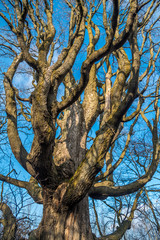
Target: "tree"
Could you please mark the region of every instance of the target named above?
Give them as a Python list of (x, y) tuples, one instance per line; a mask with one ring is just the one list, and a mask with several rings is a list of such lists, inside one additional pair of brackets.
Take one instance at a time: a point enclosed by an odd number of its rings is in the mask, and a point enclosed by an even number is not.
[[(0, 239), (5, 240), (23, 240), (28, 239), (28, 234), (38, 225), (37, 221), (40, 216), (38, 216), (34, 208), (35, 203), (34, 202), (31, 198), (28, 198), (28, 195), (23, 189), (15, 187), (14, 185), (8, 185), (8, 188), (5, 187), (6, 183), (2, 182), (2, 186), (0, 204), (0, 212), (1, 210), (0, 218), (0, 222), (1, 226), (0, 231)], [(14, 174), (15, 179), (16, 177), (16, 173), (15, 171), (11, 171), (7, 176)]]
[[(37, 203), (43, 204), (43, 215), (42, 220), (38, 228), (30, 234), (30, 239), (82, 239), (94, 239), (89, 222), (88, 194), (91, 198), (103, 200), (110, 196), (117, 197), (137, 192), (129, 215), (119, 221), (119, 225), (113, 233), (100, 237), (100, 239), (120, 239), (131, 225), (138, 202), (144, 187), (153, 177), (158, 165), (159, 157), (158, 125), (159, 121), (159, 110), (158, 106), (159, 90), (159, 83), (157, 69), (157, 61), (159, 53), (159, 43), (156, 36), (159, 30), (159, 17), (158, 10), (160, 2), (155, 0), (139, 1), (135, 0), (127, 1), (107, 1), (103, 0), (91, 1), (70, 1), (34, 0), (1, 0), (1, 7), (0, 16), (2, 20), (1, 31), (1, 54), (6, 54), (9, 58), (4, 67), (4, 83), (6, 107), (7, 127), (7, 133), (11, 149), (16, 159), (31, 176), (30, 182), (15, 179), (9, 176), (0, 175), (1, 180), (25, 189)], [(128, 153), (128, 146), (131, 146), (130, 139), (133, 133), (133, 128), (139, 119), (146, 123), (150, 132), (147, 137), (151, 139), (151, 153), (150, 160), (139, 157), (135, 167), (138, 172), (132, 179), (128, 178), (115, 182), (118, 168), (122, 161)], [(21, 127), (32, 127), (34, 137), (30, 148), (25, 148), (22, 134), (20, 132)], [(118, 159), (112, 157), (123, 129), (129, 129), (126, 143), (122, 142), (123, 151)], [(20, 96), (18, 87), (22, 88), (27, 73), (32, 78), (33, 88), (29, 92), (23, 91)], [(21, 85), (15, 84), (22, 71), (25, 78), (21, 77)], [(64, 91), (60, 99), (58, 90)], [(133, 172), (128, 164), (127, 171)], [(99, 127), (95, 126), (96, 121), (99, 121)], [(139, 171), (143, 162), (143, 171)], [(148, 112), (152, 110), (152, 117)], [(61, 18), (66, 15), (66, 20)], [(119, 156), (120, 150), (116, 150)], [(90, 132), (95, 131), (95, 135)], [(90, 139), (90, 143), (86, 142)]]

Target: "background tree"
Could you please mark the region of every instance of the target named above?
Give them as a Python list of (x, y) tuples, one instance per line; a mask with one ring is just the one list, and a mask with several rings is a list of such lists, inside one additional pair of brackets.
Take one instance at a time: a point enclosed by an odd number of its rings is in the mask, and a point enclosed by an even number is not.
[[(46, 1), (11, 0), (5, 1), (1, 0), (1, 7), (0, 16), (2, 20), (0, 37), (1, 43), (1, 54), (7, 56), (7, 61), (4, 60), (4, 84), (6, 108), (3, 118), (7, 118), (7, 134), (14, 157), (31, 176), (30, 181), (17, 180), (11, 176), (0, 175), (1, 181), (26, 189), (35, 202), (43, 205), (43, 215), (42, 220), (38, 228), (30, 234), (30, 239), (84, 239), (94, 239), (91, 229), (89, 219), (88, 196), (103, 201), (109, 197), (114, 197), (116, 218), (112, 227), (112, 233), (107, 229), (106, 233), (102, 232), (99, 226), (100, 239), (120, 239), (130, 227), (143, 192), (148, 196), (143, 187), (151, 180), (158, 167), (159, 157), (159, 137), (158, 133), (159, 115), (158, 101), (159, 97), (159, 82), (158, 69), (159, 43), (156, 35), (159, 30), (159, 1), (117, 1), (80, 1)], [(125, 201), (123, 205), (121, 196), (133, 194), (127, 211)], [(28, 133), (32, 134), (27, 141), (27, 147), (23, 136)], [(143, 145), (146, 151), (144, 155), (140, 149)], [(2, 129), (5, 128), (5, 120), (2, 119)], [(138, 132), (136, 142), (134, 131)], [(143, 128), (142, 135), (138, 129)], [(32, 86), (28, 84), (32, 81)]]
[[(2, 182), (2, 186), (0, 204), (0, 222), (1, 226), (0, 231), (0, 239), (5, 240), (23, 240), (28, 239), (28, 235), (31, 231), (34, 228), (38, 226), (38, 218), (40, 221), (40, 219), (41, 212), (39, 208), (39, 212), (36, 211), (37, 207), (34, 202), (32, 198), (28, 198), (28, 194), (24, 190), (13, 185), (12, 184), (5, 186), (7, 184), (4, 182)], [(16, 178), (17, 178), (17, 174), (14, 169), (6, 176), (10, 176), (11, 174)]]

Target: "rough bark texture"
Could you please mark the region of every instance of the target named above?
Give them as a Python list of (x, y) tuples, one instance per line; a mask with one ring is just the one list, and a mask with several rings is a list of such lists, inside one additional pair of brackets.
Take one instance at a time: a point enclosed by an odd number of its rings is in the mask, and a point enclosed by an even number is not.
[(65, 191), (65, 186), (60, 186), (53, 195), (52, 198), (49, 193), (45, 193), (44, 200), (43, 218), (38, 228), (35, 232), (32, 232), (29, 239), (32, 240), (32, 239), (51, 240), (63, 240), (61, 239), (70, 240), (86, 240), (88, 239), (93, 240), (92, 232), (91, 230), (89, 217), (88, 198), (86, 197), (80, 202), (74, 206), (69, 207), (71, 208), (64, 207), (61, 203), (59, 199), (60, 195)]
[[(43, 204), (43, 217), (38, 229), (30, 233), (30, 240), (93, 240), (89, 221), (88, 194), (93, 198), (102, 200), (110, 196), (120, 196), (135, 192), (144, 186), (152, 177), (158, 165), (159, 151), (157, 128), (159, 116), (158, 104), (156, 99), (154, 106), (155, 117), (153, 126), (147, 122), (143, 112), (142, 117), (149, 127), (153, 138), (153, 148), (152, 161), (145, 173), (136, 181), (124, 186), (115, 186), (113, 174), (114, 170), (120, 165), (128, 147), (133, 129), (132, 124), (125, 147), (120, 158), (114, 165), (109, 150), (121, 131), (124, 119), (130, 120), (140, 113), (141, 104), (134, 113), (128, 116), (128, 111), (136, 98), (142, 94), (138, 88), (141, 52), (138, 45), (138, 33), (140, 25), (138, 21), (138, 10), (143, 6), (138, 6), (137, 0), (130, 0), (123, 10), (119, 0), (113, 0), (113, 6), (108, 0), (108, 9), (104, 0), (95, 7), (90, 3), (95, 1), (64, 1), (70, 9), (70, 20), (67, 46), (63, 48), (57, 60), (53, 59), (54, 49), (60, 40), (56, 36), (53, 1), (27, 0), (8, 1), (14, 15), (14, 22), (10, 17), (10, 12), (8, 12), (9, 20), (3, 13), (9, 9), (4, 3), (5, 10), (0, 11), (0, 16), (7, 25), (9, 29), (15, 36), (17, 43), (13, 46), (14, 58), (4, 77), (4, 85), (6, 97), (7, 131), (11, 149), (16, 159), (28, 173), (32, 176), (29, 182), (21, 181), (0, 174), (0, 180), (7, 182), (26, 189), (32, 198), (37, 202)], [(18, 91), (13, 85), (13, 79), (21, 62), (25, 61), (32, 69), (35, 81), (34, 89), (28, 99), (20, 98)], [(19, 133), (20, 124), (18, 124), (19, 116), (18, 105), (26, 101), (30, 103), (30, 118), (34, 136), (29, 154), (25, 148), (21, 140)], [(102, 237), (102, 239), (119, 239), (131, 225), (134, 214), (132, 214), (119, 224), (117, 231), (107, 236)], [(79, 55), (86, 36), (88, 32), (87, 51), (79, 72), (81, 78), (76, 82), (74, 64)], [(100, 30), (94, 22), (94, 16), (99, 8), (102, 13), (102, 19), (105, 37), (100, 48), (96, 45), (100, 37)], [(99, 129), (93, 137), (89, 136), (93, 142), (87, 150), (88, 135), (99, 116)], [(106, 63), (105, 78), (99, 80), (98, 72), (103, 63)], [(62, 84), (65, 91), (61, 101), (58, 101), (58, 90)], [(110, 63), (111, 56), (116, 64), (116, 74), (111, 71), (114, 63)], [(123, 45), (127, 42), (130, 49), (130, 57)], [(96, 178), (105, 164), (106, 172), (101, 174)], [(152, 0), (151, 9), (156, 9), (157, 5), (153, 7), (156, 1)], [(136, 208), (138, 196), (132, 209), (133, 213)], [(36, 53), (34, 56), (34, 43), (36, 37)], [(149, 73), (152, 64), (146, 66)], [(144, 23), (149, 21), (147, 15), (144, 19)], [(149, 45), (153, 45), (151, 38)], [(15, 45), (18, 49), (15, 54)], [(110, 13), (106, 13), (109, 8)], [(153, 62), (153, 53), (151, 58)]]

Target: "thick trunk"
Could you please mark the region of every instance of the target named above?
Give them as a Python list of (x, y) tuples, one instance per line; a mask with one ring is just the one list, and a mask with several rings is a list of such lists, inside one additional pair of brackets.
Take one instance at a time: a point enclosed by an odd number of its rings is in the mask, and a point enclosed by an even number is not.
[(88, 201), (88, 197), (86, 197), (80, 202), (76, 205), (67, 209), (59, 204), (57, 200), (58, 200), (56, 195), (54, 200), (54, 198), (48, 200), (48, 196), (44, 201), (43, 218), (37, 230), (33, 233), (31, 234), (29, 239), (32, 240), (93, 240), (93, 238), (90, 225), (89, 214)]

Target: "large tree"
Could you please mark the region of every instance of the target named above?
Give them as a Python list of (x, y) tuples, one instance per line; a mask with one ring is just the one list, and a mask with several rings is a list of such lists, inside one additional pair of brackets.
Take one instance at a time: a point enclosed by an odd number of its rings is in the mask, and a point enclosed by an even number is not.
[[(158, 33), (159, 17), (158, 13), (160, 2), (156, 0), (139, 1), (135, 0), (125, 1), (116, 0), (110, 1), (103, 0), (91, 1), (75, 0), (71, 1), (33, 0), (1, 0), (1, 32), (0, 36), (2, 56), (8, 57), (4, 64), (4, 83), (6, 107), (7, 127), (7, 133), (11, 149), (16, 159), (31, 176), (30, 182), (17, 180), (8, 176), (0, 175), (1, 180), (26, 189), (32, 198), (38, 203), (43, 204), (43, 215), (42, 220), (38, 228), (30, 234), (30, 239), (80, 240), (93, 239), (89, 218), (88, 197), (103, 200), (110, 196), (117, 197), (137, 192), (129, 214), (126, 219), (119, 223), (119, 227), (111, 234), (99, 237), (102, 239), (120, 239), (131, 225), (138, 200), (142, 193), (144, 185), (151, 180), (158, 166), (159, 156), (158, 126), (159, 118), (158, 98), (159, 94), (159, 83), (157, 70), (157, 61), (159, 53)], [(136, 162), (137, 174), (129, 165), (125, 167), (129, 177), (115, 182), (118, 172), (118, 168), (125, 156), (132, 157), (127, 151), (129, 145), (136, 146), (131, 141), (134, 127), (140, 118), (141, 125), (146, 124), (150, 132), (147, 137), (151, 139), (150, 146), (150, 160), (141, 155)], [(32, 127), (34, 137), (30, 148), (25, 148), (23, 137), (19, 132), (22, 125)], [(22, 88), (27, 75), (23, 71), (32, 77), (33, 87), (29, 92), (24, 91), (20, 93), (18, 86)], [(122, 154), (116, 144), (119, 136), (125, 126), (128, 130), (126, 143), (122, 143)], [(113, 149), (117, 151), (118, 158), (113, 158)], [(138, 149), (134, 148), (134, 157), (138, 153)], [(15, 84), (20, 77), (22, 84)], [(130, 179), (129, 172), (136, 174)], [(152, 111), (152, 117), (148, 112)], [(86, 142), (90, 139), (90, 143)]]

